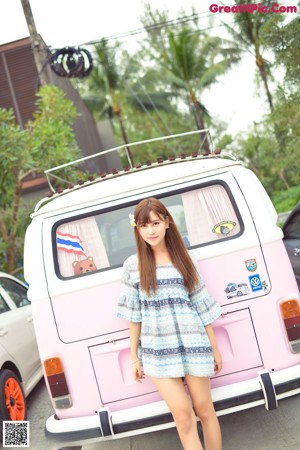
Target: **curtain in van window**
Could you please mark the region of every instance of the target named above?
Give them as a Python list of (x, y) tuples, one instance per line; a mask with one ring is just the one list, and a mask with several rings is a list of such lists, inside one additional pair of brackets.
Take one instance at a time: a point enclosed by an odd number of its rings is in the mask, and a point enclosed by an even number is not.
[(79, 237), (81, 249), (80, 252), (75, 251), (70, 247), (63, 249), (63, 246), (57, 247), (58, 261), (60, 273), (63, 277), (73, 276), (74, 272), (73, 261), (81, 261), (91, 257), (93, 262), (97, 269), (108, 267), (109, 263), (105, 248), (96, 222), (95, 217), (89, 217), (87, 218), (63, 224), (58, 227), (57, 232), (63, 235), (70, 235), (74, 237), (72, 241), (76, 241)]
[(212, 241), (235, 235), (240, 231), (238, 220), (230, 200), (224, 187), (220, 185), (213, 185), (201, 189), (187, 192), (182, 194), (183, 205), (188, 234), (188, 238), (191, 246), (198, 245)]

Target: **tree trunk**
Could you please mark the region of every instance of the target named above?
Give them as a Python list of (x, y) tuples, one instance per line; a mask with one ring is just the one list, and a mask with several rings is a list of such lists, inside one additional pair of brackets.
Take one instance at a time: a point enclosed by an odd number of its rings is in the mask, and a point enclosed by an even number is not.
[[(198, 101), (194, 93), (192, 91), (190, 94), (190, 98), (194, 108), (195, 118), (196, 125), (198, 130), (203, 130), (205, 129), (205, 125), (202, 116)], [(201, 142), (202, 152), (204, 154), (208, 154), (211, 152), (207, 136), (209, 135), (205, 134), (204, 137), (204, 141), (200, 133), (199, 137)]]
[(28, 28), (30, 36), (31, 42), (32, 51), (35, 61), (37, 68), (39, 79), (42, 85), (50, 84), (53, 82), (50, 67), (47, 63), (47, 58), (48, 56), (46, 47), (37, 31), (29, 0), (21, 0), (22, 5), (25, 18)]
[(256, 64), (259, 70), (260, 75), (264, 85), (267, 96), (267, 97), (271, 112), (273, 112), (274, 107), (273, 105), (273, 101), (272, 97), (268, 84), (267, 74), (265, 69), (265, 65), (262, 57), (258, 51), (257, 53), (256, 60)]
[(130, 166), (131, 167), (133, 167), (133, 158), (130, 149), (128, 145), (129, 144), (126, 131), (123, 123), (122, 116), (121, 108), (119, 106), (115, 106), (113, 105), (112, 107), (114, 112), (118, 119), (121, 132), (124, 142), (126, 145), (125, 149), (126, 153)]
[(15, 247), (14, 243), (10, 243), (10, 244), (6, 251), (6, 260), (7, 258), (6, 265), (6, 272), (9, 274), (13, 274), (14, 270), (15, 249)]
[[(268, 101), (270, 108), (271, 114), (274, 110), (274, 108), (273, 101), (271, 93), (269, 89), (267, 73), (266, 74), (265, 65), (263, 59), (259, 51), (257, 49), (256, 51), (256, 64), (259, 70), (260, 75), (264, 85), (267, 96)], [(274, 130), (276, 138), (281, 154), (284, 154), (285, 148), (285, 137), (279, 129), (275, 122), (273, 122), (274, 126)], [(285, 180), (280, 176), (280, 177), (284, 182), (286, 184)]]
[(290, 189), (290, 186), (285, 177), (284, 173), (284, 169), (282, 167), (279, 172), (279, 175), (284, 184), (286, 188), (286, 189)]

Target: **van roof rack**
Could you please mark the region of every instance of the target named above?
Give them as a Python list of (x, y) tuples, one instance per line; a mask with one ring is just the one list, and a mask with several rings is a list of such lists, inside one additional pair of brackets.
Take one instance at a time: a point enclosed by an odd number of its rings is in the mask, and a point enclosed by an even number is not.
[[(204, 135), (198, 150), (198, 154), (206, 155), (213, 153), (213, 144), (209, 129), (204, 129), (202, 130), (198, 130), (177, 134), (164, 136), (122, 145), (87, 156), (78, 159), (46, 170), (44, 171), (50, 188), (52, 192), (57, 192), (51, 182), (51, 178), (70, 184), (67, 180), (61, 178), (56, 174), (60, 170), (72, 166), (77, 166), (89, 160), (109, 154), (115, 152), (122, 152), (127, 159), (127, 164), (126, 169), (132, 169), (137, 167), (134, 165), (131, 151), (132, 147), (140, 146), (146, 144), (154, 143), (160, 141), (165, 141), (171, 139), (193, 135)], [(209, 151), (206, 150), (208, 147)]]
[[(89, 184), (97, 182), (114, 177), (124, 175), (133, 171), (149, 169), (158, 166), (166, 164), (182, 162), (193, 159), (228, 158), (235, 161), (237, 160), (231, 153), (218, 150), (213, 150), (213, 143), (210, 133), (208, 129), (199, 130), (145, 140), (119, 146), (57, 166), (44, 171), (51, 191), (49, 193), (47, 197), (40, 200), (35, 207), (35, 213), (39, 209), (42, 204), (59, 195), (66, 194), (72, 190), (84, 187)], [(165, 159), (159, 156), (156, 161), (147, 161), (143, 164), (138, 163), (133, 165), (129, 148), (136, 146), (165, 140), (174, 138), (183, 137), (198, 134), (204, 134), (203, 139), (197, 151), (192, 151), (190, 155), (181, 152), (178, 156), (172, 155)], [(124, 150), (129, 164), (121, 170), (111, 169), (110, 173), (100, 172), (99, 177), (89, 176), (86, 181), (80, 179), (75, 185), (67, 180), (62, 178), (55, 173), (61, 169), (72, 166), (78, 165), (88, 160), (120, 150)], [(55, 188), (51, 181), (52, 178), (66, 184), (68, 188), (59, 187)], [(208, 144), (209, 150), (204, 149), (205, 142)]]

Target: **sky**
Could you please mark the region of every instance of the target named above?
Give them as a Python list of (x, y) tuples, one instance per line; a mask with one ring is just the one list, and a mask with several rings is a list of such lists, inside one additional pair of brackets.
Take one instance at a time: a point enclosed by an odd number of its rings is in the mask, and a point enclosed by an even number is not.
[[(126, 37), (127, 32), (143, 28), (140, 19), (144, 9), (144, 0), (30, 0), (31, 7), (36, 27), (41, 36), (48, 46), (54, 49), (70, 46), (82, 46), (90, 42), (99, 40), (103, 37), (107, 38), (117, 35), (121, 36), (117, 39), (129, 48), (134, 46), (137, 39), (142, 40), (143, 34), (141, 33)], [(235, 134), (251, 128), (254, 121), (258, 121), (267, 110), (267, 105), (264, 99), (264, 94), (262, 90), (258, 91), (255, 81), (255, 64), (253, 55), (249, 52), (245, 53), (242, 62), (224, 76), (220, 78), (219, 82), (203, 95), (202, 100), (212, 116), (228, 123), (228, 131)], [(207, 27), (210, 19), (214, 16), (213, 31), (217, 36), (225, 33), (222, 21), (233, 23), (233, 13), (227, 14), (212, 14), (209, 10), (209, 6), (214, 3), (220, 6), (221, 2), (210, 0), (149, 0), (152, 7), (162, 10), (168, 10), (170, 19), (176, 19), (179, 11), (183, 9), (188, 16), (192, 13), (192, 5), (199, 14), (199, 23), (201, 28)], [(20, 0), (0, 0), (0, 45), (26, 37), (29, 33)], [(223, 4), (232, 5), (233, 1), (224, 0)], [(284, 3), (297, 4), (293, 0)]]

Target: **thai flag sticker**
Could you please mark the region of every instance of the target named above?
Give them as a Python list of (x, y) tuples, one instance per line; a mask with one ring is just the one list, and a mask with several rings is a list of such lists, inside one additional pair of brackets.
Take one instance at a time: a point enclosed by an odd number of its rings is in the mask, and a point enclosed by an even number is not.
[(257, 274), (249, 276), (250, 285), (253, 293), (254, 292), (264, 289), (263, 288), (260, 276), (259, 274)]
[(59, 250), (63, 250), (69, 253), (73, 253), (78, 255), (82, 255), (86, 256), (83, 246), (81, 244), (82, 242), (79, 236), (75, 236), (67, 233), (63, 233), (57, 232), (57, 249)]

